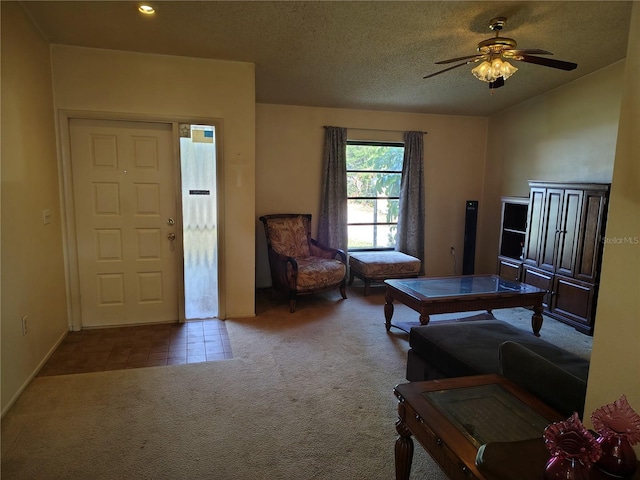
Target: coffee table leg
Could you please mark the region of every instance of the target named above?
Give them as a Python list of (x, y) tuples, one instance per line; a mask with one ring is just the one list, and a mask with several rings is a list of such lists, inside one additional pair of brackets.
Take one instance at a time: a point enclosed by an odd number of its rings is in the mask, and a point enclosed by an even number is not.
[(395, 460), (396, 480), (409, 480), (413, 454), (414, 450), (414, 444), (412, 439), (410, 430), (406, 426), (400, 418), (396, 423), (396, 429), (399, 435), (395, 443)]
[(543, 323), (543, 315), (542, 317), (543, 308), (540, 304), (533, 307), (533, 314), (531, 322), (534, 335), (539, 337), (541, 328)]
[(394, 313), (393, 298), (387, 294), (386, 296), (385, 294), (385, 307), (384, 305), (385, 322), (386, 330), (389, 331), (391, 326), (391, 319)]
[(430, 316), (427, 314), (421, 314), (419, 318), (421, 326), (422, 325), (426, 325), (428, 324), (430, 320)]

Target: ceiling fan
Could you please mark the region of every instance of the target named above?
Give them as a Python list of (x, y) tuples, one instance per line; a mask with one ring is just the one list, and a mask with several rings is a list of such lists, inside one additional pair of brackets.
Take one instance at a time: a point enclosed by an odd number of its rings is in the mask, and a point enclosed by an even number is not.
[(462, 62), (424, 77), (426, 79), (468, 64), (483, 61), (479, 65), (472, 69), (472, 73), (480, 80), (489, 83), (489, 88), (494, 89), (503, 86), (505, 80), (519, 69), (509, 64), (507, 60), (515, 60), (569, 71), (577, 67), (576, 63), (536, 56), (537, 55), (554, 55), (550, 52), (538, 49), (518, 49), (515, 39), (498, 36), (506, 23), (506, 17), (496, 17), (491, 20), (489, 28), (496, 33), (495, 37), (481, 41), (477, 46), (477, 54), (459, 57), (436, 62), (437, 66), (457, 62)]

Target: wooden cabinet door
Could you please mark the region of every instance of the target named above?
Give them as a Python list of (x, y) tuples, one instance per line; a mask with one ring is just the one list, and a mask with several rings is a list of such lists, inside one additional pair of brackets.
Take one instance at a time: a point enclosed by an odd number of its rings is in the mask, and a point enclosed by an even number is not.
[(561, 229), (562, 211), (564, 193), (564, 189), (547, 189), (545, 197), (543, 216), (541, 226), (540, 242), (538, 260), (538, 267), (551, 272), (555, 272), (556, 256)]
[(585, 191), (584, 196), (584, 205), (582, 219), (582, 226), (579, 237), (577, 250), (578, 255), (574, 274), (575, 278), (588, 282), (596, 282), (597, 280), (602, 250), (602, 244), (603, 226), (605, 221), (606, 213), (607, 199), (605, 191)]
[(553, 314), (562, 316), (562, 321), (571, 325), (584, 333), (593, 334), (593, 311), (595, 291), (595, 284), (584, 282), (558, 275), (553, 279), (553, 291), (550, 310)]
[(543, 215), (546, 188), (531, 188), (530, 192), (529, 209), (528, 213), (527, 230), (523, 255), (523, 262), (528, 265), (538, 266), (538, 258)]
[(514, 281), (520, 281), (521, 263), (510, 258), (499, 257), (498, 270), (498, 275), (509, 280)]
[(584, 190), (565, 190), (562, 202), (562, 212), (557, 241), (556, 255), (554, 267), (554, 271), (559, 274), (569, 276), (573, 276), (576, 262), (579, 236), (581, 229), (582, 211)]
[(546, 310), (550, 308), (551, 296), (553, 285), (553, 274), (536, 268), (524, 265), (523, 267), (522, 278), (522, 282), (539, 288), (547, 291), (543, 298), (543, 306)]

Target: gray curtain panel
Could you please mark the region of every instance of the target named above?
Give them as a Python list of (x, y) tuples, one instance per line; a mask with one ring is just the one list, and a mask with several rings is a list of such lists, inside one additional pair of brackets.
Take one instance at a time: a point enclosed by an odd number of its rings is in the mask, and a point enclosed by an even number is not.
[(321, 207), (319, 221), (318, 238), (319, 242), (333, 248), (338, 248), (347, 251), (347, 197), (346, 164), (347, 128), (327, 126), (325, 130), (325, 143)]
[(421, 274), (424, 274), (424, 233), (425, 217), (424, 194), (424, 132), (405, 132), (404, 137), (405, 146), (404, 150), (403, 167), (399, 205), (399, 212), (396, 250), (418, 258), (422, 261)]

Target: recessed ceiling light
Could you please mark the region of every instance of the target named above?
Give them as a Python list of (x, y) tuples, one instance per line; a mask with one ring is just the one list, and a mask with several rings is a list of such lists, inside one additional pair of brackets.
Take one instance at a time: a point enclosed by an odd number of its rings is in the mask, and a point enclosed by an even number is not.
[(138, 9), (141, 13), (149, 15), (151, 15), (155, 13), (155, 9), (152, 6), (148, 5), (140, 5)]

